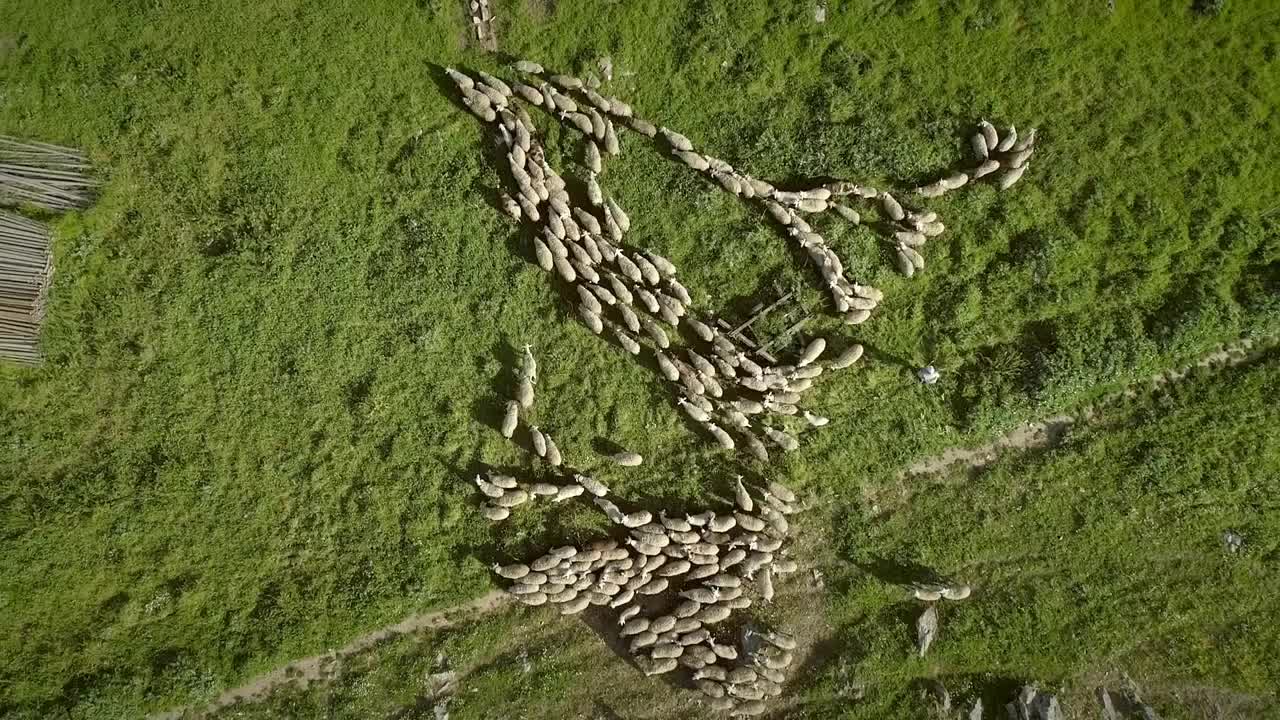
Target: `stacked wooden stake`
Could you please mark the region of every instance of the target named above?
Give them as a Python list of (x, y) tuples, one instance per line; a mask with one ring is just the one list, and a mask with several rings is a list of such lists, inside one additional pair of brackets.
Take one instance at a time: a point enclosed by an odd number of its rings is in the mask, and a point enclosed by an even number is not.
[(11, 213), (0, 212), (0, 358), (22, 363), (33, 364), (39, 362), (38, 342), (40, 322), (43, 316), (44, 294), (51, 271), (50, 239), (46, 228), (41, 224)]
[(54, 211), (65, 211), (83, 208), (89, 204), (96, 183), (85, 174), (89, 166), (85, 157), (77, 150), (60, 146), (0, 136), (0, 204), (19, 205), (28, 204)]

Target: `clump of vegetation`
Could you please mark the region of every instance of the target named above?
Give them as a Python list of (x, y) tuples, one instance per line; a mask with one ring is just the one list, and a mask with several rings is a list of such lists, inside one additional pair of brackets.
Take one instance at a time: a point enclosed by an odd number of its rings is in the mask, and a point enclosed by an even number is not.
[(1208, 16), (1217, 16), (1225, 9), (1226, 0), (1195, 0), (1193, 6), (1196, 12)]

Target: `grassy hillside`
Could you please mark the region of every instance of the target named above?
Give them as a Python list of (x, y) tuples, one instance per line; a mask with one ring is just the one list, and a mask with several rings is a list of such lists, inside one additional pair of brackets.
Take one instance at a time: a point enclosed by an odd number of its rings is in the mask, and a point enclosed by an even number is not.
[[(1280, 464), (1280, 442), (1259, 442), (1259, 429), (1280, 422), (1280, 409), (1256, 402), (1280, 390), (1280, 354), (1274, 351), (1257, 365), (1192, 380), (1166, 393), (1108, 411), (1098, 424), (1081, 428), (1057, 449), (1008, 456), (983, 473), (956, 471), (915, 487), (909, 501), (885, 501), (878, 512), (841, 502), (806, 527), (807, 533), (840, 538), (836, 547), (818, 557), (830, 603), (815, 613), (811, 582), (793, 579), (768, 613), (799, 629), (816, 652), (795, 679), (794, 703), (777, 709), (774, 717), (931, 717), (939, 682), (965, 710), (980, 696), (988, 708), (1003, 706), (1024, 683), (1035, 682), (1059, 695), (1070, 718), (1098, 718), (1095, 688), (1121, 689), (1128, 674), (1163, 718), (1259, 718), (1279, 714), (1280, 630), (1267, 620), (1280, 611), (1275, 565), (1280, 539), (1274, 495)], [(436, 701), (430, 675), (449, 670), (458, 673), (448, 706), (452, 717), (610, 717), (707, 717), (693, 693), (644, 678), (610, 652), (588, 623), (542, 610), (515, 610), (449, 631), (399, 641), (341, 664), (334, 678), (305, 689), (285, 688), (266, 701), (225, 709), (214, 717), (430, 718)], [(934, 574), (972, 583), (975, 594), (963, 603), (942, 603), (940, 637), (925, 660), (914, 656), (914, 620), (925, 605), (903, 599), (902, 582), (928, 580)], [(1228, 552), (1221, 537), (1228, 529), (1245, 538), (1240, 552)]]
[[(625, 497), (694, 498), (740, 463), (693, 436), (649, 373), (569, 320), (559, 299), (487, 199), (498, 182), (476, 122), (459, 112), (438, 78), (441, 64), (496, 69), (495, 59), (466, 49), (461, 2), (35, 2), (0, 3), (0, 131), (85, 147), (108, 183), (93, 210), (59, 221), (43, 369), (0, 372), (0, 715), (127, 717), (193, 700), (291, 658), (324, 650), (370, 628), (483, 591), (489, 581), (482, 560), (583, 531), (587, 519), (526, 512), (501, 532), (478, 522), (467, 478), (481, 462), (520, 467), (528, 460), (490, 427), (516, 346), (533, 342), (545, 369), (537, 412), (574, 463), (591, 466), (601, 437), (654, 457), (644, 471), (607, 477)], [(815, 403), (834, 425), (769, 472), (850, 499), (912, 459), (1095, 396), (1235, 336), (1280, 328), (1278, 106), (1275, 13), (1243, 2), (1210, 19), (1179, 3), (1125, 2), (1111, 15), (1102, 2), (829, 2), (826, 23), (815, 24), (811, 7), (762, 2), (530, 2), (500, 8), (502, 48), (580, 72), (608, 53), (616, 69), (612, 92), (751, 173), (784, 181), (824, 174), (887, 185), (912, 184), (963, 158), (967, 132), (979, 117), (1043, 128), (1035, 165), (1012, 194), (979, 187), (934, 205), (952, 231), (929, 250), (929, 271), (910, 282), (897, 276), (868, 234), (835, 225), (824, 229), (856, 272), (887, 291), (881, 315), (855, 333), (832, 324), (813, 328), (835, 338), (856, 338), (870, 348), (867, 367), (826, 382)], [(823, 307), (809, 268), (737, 203), (628, 136), (604, 183), (635, 219), (634, 240), (671, 256), (699, 300), (736, 320), (750, 304), (797, 286), (806, 305)], [(908, 370), (931, 361), (945, 372), (943, 385), (922, 389)]]

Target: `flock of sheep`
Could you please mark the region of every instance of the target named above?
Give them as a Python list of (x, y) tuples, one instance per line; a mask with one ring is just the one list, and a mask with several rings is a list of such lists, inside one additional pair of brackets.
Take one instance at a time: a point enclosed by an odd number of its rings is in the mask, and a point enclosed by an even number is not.
[(735, 611), (774, 598), (773, 577), (799, 569), (784, 548), (789, 526), (787, 515), (795, 511), (795, 496), (778, 482), (752, 492), (738, 479), (734, 508), (679, 516), (639, 509), (627, 513), (606, 497), (608, 489), (599, 482), (580, 475), (574, 478), (591, 494), (596, 505), (627, 534), (623, 542), (605, 538), (580, 547), (557, 547), (526, 564), (494, 565), (495, 573), (513, 582), (507, 590), (526, 605), (556, 604), (562, 614), (576, 614), (593, 605), (617, 610), (618, 633), (645, 675), (659, 675), (683, 669), (711, 707), (743, 715), (756, 715), (764, 711), (764, 699), (780, 694), (796, 641), (782, 633), (746, 631), (737, 643), (727, 622)]
[[(658, 253), (625, 245), (630, 219), (614, 198), (605, 195), (598, 182), (603, 156), (620, 152), (615, 120), (644, 135), (662, 135), (677, 156), (714, 176), (723, 185), (760, 199), (821, 266), (840, 310), (851, 324), (865, 321), (882, 295), (878, 289), (846, 281), (839, 259), (798, 213), (836, 207), (856, 212), (829, 199), (852, 188), (822, 189), (801, 193), (785, 192), (733, 170), (724, 162), (693, 152), (687, 137), (637, 118), (626, 103), (600, 95), (577, 79), (554, 74), (537, 87), (523, 83), (512, 85), (481, 71), (476, 79), (450, 68), (468, 109), (494, 126), (507, 155), (512, 192), (501, 199), (507, 214), (531, 224), (533, 253), (541, 267), (572, 287), (578, 317), (594, 334), (606, 334), (631, 355), (651, 354), (656, 369), (681, 395), (677, 401), (689, 418), (725, 449), (743, 448), (762, 461), (768, 461), (771, 448), (794, 451), (803, 429), (824, 426), (827, 419), (798, 407), (802, 396), (826, 370), (846, 368), (856, 363), (864, 351), (859, 344), (848, 345), (831, 363), (817, 363), (827, 344), (821, 337), (812, 341), (795, 364), (774, 366), (755, 357), (710, 322), (693, 314), (693, 297), (678, 278), (676, 266)], [(586, 135), (583, 157), (587, 203), (575, 203), (562, 176), (547, 163), (534, 126), (518, 99), (545, 109)], [(901, 214), (903, 222), (941, 226), (930, 215)], [(516, 66), (525, 73), (543, 72), (539, 66), (523, 61)], [(897, 205), (890, 195), (882, 194), (883, 202)], [(507, 409), (510, 423), (518, 409)]]
[[(483, 71), (472, 75), (448, 68), (467, 109), (492, 129), (508, 161), (501, 207), (514, 220), (527, 223), (532, 253), (541, 268), (568, 286), (581, 322), (595, 334), (606, 335), (631, 356), (650, 356), (658, 373), (675, 388), (682, 412), (725, 450), (744, 448), (760, 461), (769, 460), (771, 450), (796, 451), (803, 432), (826, 425), (827, 419), (799, 407), (803, 396), (824, 373), (854, 366), (864, 353), (861, 344), (849, 344), (825, 362), (826, 340), (812, 339), (792, 364), (778, 365), (754, 355), (694, 310), (692, 297), (671, 261), (655, 252), (628, 245), (629, 216), (598, 182), (605, 158), (621, 154), (620, 127), (657, 141), (671, 156), (724, 190), (759, 208), (810, 258), (846, 325), (865, 323), (883, 297), (879, 289), (847, 278), (843, 261), (808, 220), (829, 211), (845, 222), (867, 226), (893, 248), (900, 271), (909, 276), (924, 268), (923, 245), (946, 230), (935, 213), (905, 207), (892, 193), (844, 181), (801, 190), (782, 190), (698, 149), (687, 136), (637, 117), (630, 105), (573, 76), (549, 73), (537, 63), (519, 60), (514, 67), (527, 81), (510, 84)], [(587, 474), (575, 473), (563, 483), (524, 483), (509, 475), (476, 476), (488, 519), (502, 521), (518, 506), (541, 499), (559, 503), (587, 495), (627, 537), (553, 549), (527, 564), (495, 565), (495, 572), (512, 583), (508, 590), (525, 605), (555, 604), (563, 614), (576, 614), (595, 604), (619, 611), (619, 629), (639, 667), (650, 676), (684, 669), (712, 707), (745, 716), (763, 713), (765, 700), (780, 693), (796, 642), (785, 634), (745, 631), (735, 646), (726, 622), (734, 611), (773, 598), (773, 577), (798, 569), (783, 549), (796, 496), (779, 482), (751, 489), (737, 478), (733, 508), (680, 517), (641, 509), (626, 512), (610, 499), (608, 486)], [(1019, 140), (1011, 128), (1002, 138), (985, 122), (973, 143), (982, 163), (970, 173), (960, 173), (916, 191), (926, 199), (1004, 168), (1000, 189), (1011, 187), (1025, 171), (1034, 141), (1034, 130)], [(539, 108), (582, 135), (583, 199), (570, 196), (565, 178), (551, 166), (525, 104)], [(513, 398), (506, 403), (501, 434), (513, 439), (534, 401), (538, 365), (527, 345)], [(528, 446), (552, 467), (563, 467), (561, 451), (549, 433), (526, 422)], [(968, 586), (915, 586), (913, 596), (927, 602), (965, 599)], [(937, 633), (936, 611), (931, 604), (917, 623), (922, 656)], [(644, 463), (640, 455), (623, 451), (612, 458), (625, 467)]]

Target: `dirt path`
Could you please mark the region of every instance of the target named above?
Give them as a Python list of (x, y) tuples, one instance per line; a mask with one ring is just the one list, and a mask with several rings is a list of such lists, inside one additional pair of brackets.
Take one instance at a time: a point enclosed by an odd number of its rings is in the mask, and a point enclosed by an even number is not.
[(1256, 340), (1245, 338), (1220, 348), (1190, 365), (1156, 374), (1144, 381), (1107, 396), (1094, 405), (1087, 406), (1075, 414), (1061, 414), (1019, 427), (985, 445), (973, 448), (952, 447), (936, 455), (919, 460), (898, 473), (898, 479), (941, 473), (958, 464), (963, 464), (976, 469), (992, 464), (1005, 449), (1021, 450), (1053, 447), (1061, 443), (1073, 425), (1091, 420), (1102, 407), (1110, 405), (1122, 398), (1134, 398), (1146, 385), (1158, 388), (1181, 381), (1196, 369), (1215, 369), (1235, 366), (1255, 360), (1280, 340), (1273, 336)]
[(191, 706), (178, 708), (149, 716), (153, 720), (176, 720), (189, 712), (198, 717), (239, 702), (260, 700), (282, 686), (293, 684), (304, 687), (331, 674), (336, 664), (347, 657), (361, 653), (389, 639), (423, 630), (435, 630), (447, 628), (497, 610), (507, 605), (509, 596), (504, 591), (494, 590), (482, 596), (458, 605), (433, 612), (413, 615), (393, 625), (387, 626), (358, 637), (340, 649), (300, 659), (251, 679), (239, 686), (225, 690), (209, 703), (196, 707)]

